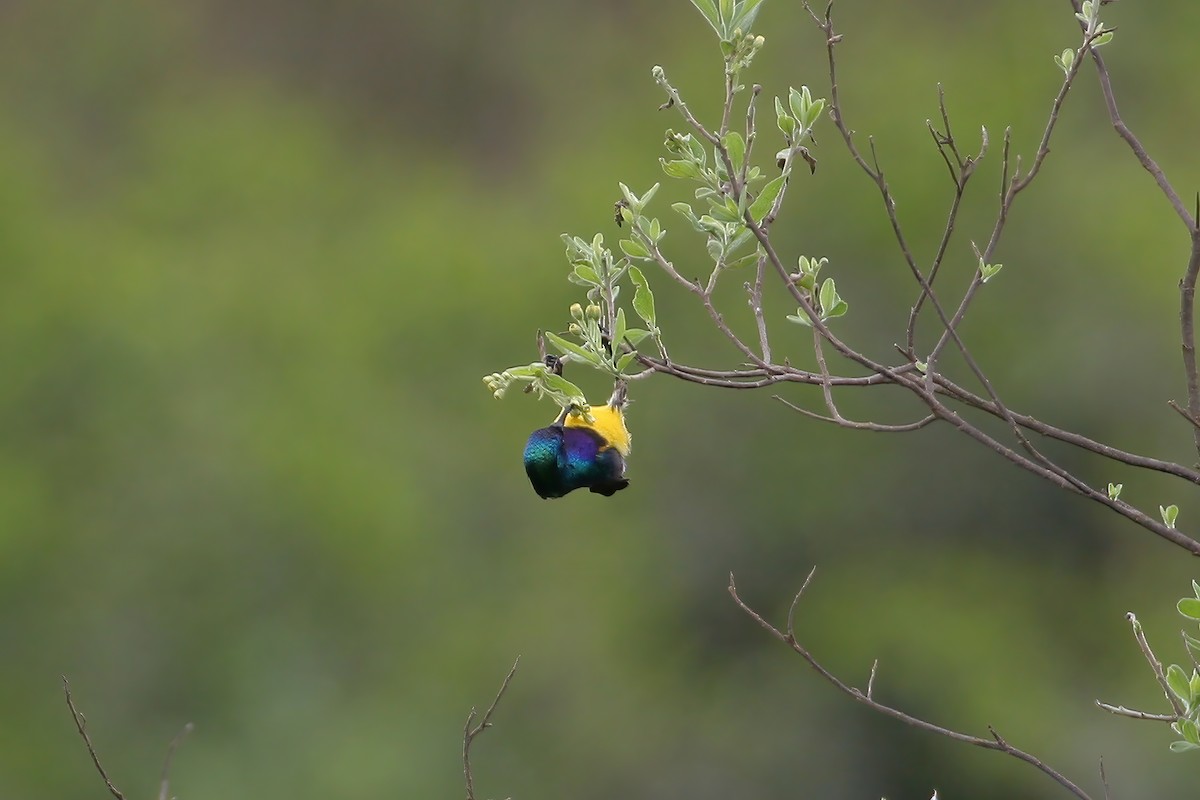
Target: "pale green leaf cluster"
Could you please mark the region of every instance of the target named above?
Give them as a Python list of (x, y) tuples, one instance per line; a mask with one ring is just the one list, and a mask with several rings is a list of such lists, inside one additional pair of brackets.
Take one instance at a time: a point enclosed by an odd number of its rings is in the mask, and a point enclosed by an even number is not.
[[(1164, 672), (1168, 687), (1182, 707), (1182, 715), (1170, 726), (1182, 739), (1171, 743), (1170, 748), (1173, 752), (1183, 752), (1200, 749), (1200, 672), (1193, 666), (1200, 655), (1200, 639), (1185, 629), (1182, 636), (1193, 665), (1190, 675), (1181, 665), (1170, 664)], [(1176, 606), (1180, 614), (1193, 623), (1200, 623), (1200, 582), (1192, 580), (1193, 596), (1181, 598)]]
[[(800, 256), (798, 260), (799, 271), (791, 276), (792, 281), (808, 298), (814, 311), (822, 323), (846, 314), (849, 307), (847, 302), (838, 295), (834, 278), (827, 278), (823, 281), (818, 281), (820, 270), (828, 264), (828, 259), (823, 257), (819, 259)], [(812, 321), (802, 306), (795, 315), (788, 315), (787, 319), (795, 323), (811, 327)]]
[[(1094, 49), (1105, 45), (1111, 42), (1115, 35), (1115, 31), (1105, 29), (1099, 18), (1099, 13), (1102, 2), (1098, 0), (1085, 0), (1081, 6), (1081, 10), (1074, 15), (1084, 26), (1085, 46)], [(1083, 52), (1068, 48), (1053, 57), (1054, 62), (1066, 75), (1070, 75), (1077, 57)]]

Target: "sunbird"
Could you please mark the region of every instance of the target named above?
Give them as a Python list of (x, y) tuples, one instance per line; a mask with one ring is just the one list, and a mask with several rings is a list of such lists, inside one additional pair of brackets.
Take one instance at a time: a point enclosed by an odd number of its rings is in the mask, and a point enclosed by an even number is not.
[(631, 436), (625, 424), (624, 411), (627, 403), (625, 383), (621, 381), (617, 386), (607, 404), (590, 408), (591, 423), (581, 414), (574, 414), (564, 409), (550, 426), (535, 430), (529, 437), (524, 452), (525, 468), (535, 492), (544, 499), (562, 497), (576, 489), (586, 487), (593, 493), (609, 496), (630, 485), (625, 476), (625, 459), (630, 453)]

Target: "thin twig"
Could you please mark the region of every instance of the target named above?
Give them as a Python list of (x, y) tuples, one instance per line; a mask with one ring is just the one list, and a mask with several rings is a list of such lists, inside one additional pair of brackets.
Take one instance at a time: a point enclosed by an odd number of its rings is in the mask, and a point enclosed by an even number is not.
[[(793, 602), (793, 611), (789, 611), (789, 623), (786, 631), (781, 631), (746, 604), (738, 594), (733, 574), (731, 572), (728, 590), (737, 606), (774, 637), (790, 647), (815, 671), (838, 690), (856, 701), (881, 714), (898, 720), (913, 727), (980, 748), (998, 751), (1032, 765), (1080, 800), (1091, 800), (1090, 796), (1073, 782), (1035, 756), (1011, 745), (989, 726), (993, 738), (981, 738), (940, 726), (874, 700), (870, 694), (846, 683), (832, 673), (798, 641), (790, 620), (799, 597), (799, 592)], [(801, 593), (808, 584), (807, 579)]]
[(1185, 274), (1180, 284), (1181, 349), (1183, 356), (1188, 397), (1188, 418), (1193, 424), (1193, 436), (1196, 449), (1200, 454), (1200, 427), (1195, 422), (1200, 416), (1200, 373), (1197, 368), (1195, 332), (1195, 297), (1198, 274), (1200, 270), (1200, 234), (1194, 231), (1192, 235), (1192, 248)]
[[(1200, 213), (1194, 216), (1188, 210), (1161, 168), (1121, 117), (1109, 74), (1103, 57), (1096, 48), (1088, 47), (1093, 62), (1111, 124), (1144, 169), (1152, 176), (1160, 190), (1187, 230), (1191, 241), (1191, 252), (1180, 286), (1181, 347), (1184, 364), (1188, 397), (1188, 408), (1192, 419), (1200, 418), (1200, 372), (1197, 368), (1195, 341), (1195, 292), (1200, 269)], [(1195, 448), (1200, 454), (1200, 426), (1193, 430)], [(1071, 5), (1076, 14), (1082, 10), (1080, 0), (1071, 0)], [(1086, 31), (1087, 25), (1081, 21), (1081, 25)]]
[[(1200, 472), (1175, 463), (1131, 453), (1097, 442), (1087, 437), (1043, 422), (1033, 417), (1014, 413), (1014, 417), (1021, 426), (1031, 431), (1072, 445), (1108, 459), (1133, 466), (1170, 474), (1200, 486)], [(940, 388), (944, 388), (957, 399), (973, 407), (996, 416), (1001, 414), (991, 402), (962, 388), (940, 374), (936, 380)]]
[(160, 784), (160, 791), (158, 796), (158, 800), (171, 800), (169, 793), (169, 777), (172, 760), (175, 752), (184, 737), (190, 733), (194, 728), (193, 724), (188, 722), (172, 740), (169, 745), (162, 769)]
[(1156, 678), (1168, 702), (1174, 710), (1177, 718), (1186, 715), (1186, 709), (1181, 701), (1171, 690), (1161, 663), (1154, 654), (1150, 646), (1140, 623), (1132, 611), (1125, 615), (1131, 626), (1136, 640), (1145, 658)]
[(750, 304), (755, 318), (759, 336), (759, 342), (763, 361), (769, 363), (772, 359), (771, 348), (763, 308), (762, 291), (766, 262), (766, 254), (760, 254), (757, 259), (755, 280), (753, 284), (747, 283), (746, 285), (750, 295)]
[(502, 683), (490, 706), (479, 720), (478, 725), (472, 726), (477, 717), (476, 709), (472, 707), (469, 713), (464, 726), (463, 743), (463, 763), (466, 788), (466, 800), (475, 800), (473, 776), (470, 760), (470, 747), (475, 738), (491, 726), (491, 717), (501, 699), (507, 690), (519, 664), (520, 659), (518, 655)]
[(1141, 711), (1121, 706), (1116, 706), (1098, 700), (1094, 701), (1099, 708), (1115, 715), (1127, 717), (1133, 719), (1162, 722), (1174, 722), (1179, 718), (1175, 715), (1171, 714), (1161, 714)]
[(107, 788), (111, 795), (118, 800), (125, 800), (123, 793), (114, 785), (103, 766), (87, 732), (86, 717), (75, 707), (68, 679), (63, 675), (62, 680), (66, 702), (76, 725), (78, 733), (84, 741), (90, 756), (96, 769), (104, 781)]
[(799, 406), (778, 395), (772, 397), (802, 415), (815, 420), (832, 424), (849, 429), (888, 433), (896, 433), (909, 432), (921, 429), (936, 420), (937, 416), (933, 414), (928, 415), (920, 420), (910, 423), (893, 425), (876, 423), (868, 421), (860, 421), (850, 420), (840, 416), (834, 417), (822, 415)]

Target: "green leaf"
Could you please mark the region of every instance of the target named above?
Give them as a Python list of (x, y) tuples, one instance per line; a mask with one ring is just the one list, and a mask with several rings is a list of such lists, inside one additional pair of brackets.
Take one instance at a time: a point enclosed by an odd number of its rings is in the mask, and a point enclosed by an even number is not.
[(1118, 499), (1123, 488), (1123, 484), (1117, 484), (1109, 483), (1108, 486), (1108, 498), (1114, 501)]
[(706, 248), (710, 258), (716, 263), (722, 261), (724, 256), (724, 245), (719, 239), (710, 237), (706, 243)]
[(1191, 583), (1194, 593), (1197, 598), (1200, 598), (1200, 582), (1193, 579)]
[(745, 32), (749, 33), (761, 8), (762, 0), (746, 0), (742, 4), (731, 24), (731, 28), (739, 28)]
[(731, 32), (732, 28), (728, 27), (728, 23), (732, 20), (734, 13), (734, 0), (719, 0), (720, 19), (725, 26), (725, 31), (722, 35), (726, 36)]
[(641, 342), (651, 335), (648, 330), (637, 328), (626, 329), (625, 339), (630, 345), (636, 348)]
[(808, 104), (810, 101), (805, 99), (808, 92), (806, 85), (802, 92), (797, 90), (793, 87), (789, 87), (789, 105), (792, 115), (803, 124), (803, 121), (807, 115)]
[(712, 218), (721, 222), (741, 222), (742, 220), (735, 203), (729, 197), (719, 201), (715, 198), (709, 200), (710, 204), (710, 213)]
[(561, 376), (551, 372), (547, 372), (541, 379), (546, 387), (564, 395), (569, 399), (576, 400), (583, 400), (584, 396), (580, 388), (571, 382)]
[(581, 285), (600, 285), (600, 281), (598, 275), (592, 267), (583, 265), (576, 265), (570, 277), (571, 282)]
[(1101, 34), (1092, 41), (1091, 46), (1094, 49), (1102, 46), (1112, 41), (1115, 35), (1113, 31), (1108, 31)]
[(662, 158), (658, 158), (664, 173), (673, 178), (682, 179), (694, 179), (701, 177), (701, 170), (694, 162), (682, 160), (676, 160), (668, 161)]
[(751, 218), (761, 223), (769, 211), (782, 190), (785, 182), (785, 177), (780, 175), (765, 185), (758, 196), (750, 207)]
[(1177, 607), (1179, 613), (1185, 617), (1193, 620), (1200, 621), (1200, 599), (1194, 598), (1183, 598), (1178, 602)]
[(546, 373), (546, 368), (544, 364), (540, 362), (536, 362), (527, 366), (512, 367), (504, 371), (512, 377), (517, 378), (527, 378)]
[(544, 336), (564, 354), (570, 354), (576, 356), (585, 362), (597, 367), (601, 366), (601, 362), (599, 358), (596, 354), (553, 333), (547, 331)]
[(1176, 753), (1180, 753), (1200, 748), (1196, 745), (1186, 741), (1175, 741), (1170, 744), (1170, 750)]
[(845, 315), (848, 310), (848, 304), (839, 297), (832, 307), (824, 312), (824, 316), (828, 319), (836, 318)]
[(707, 233), (704, 227), (702, 227), (695, 213), (689, 204), (682, 202), (678, 202), (672, 205), (672, 208), (687, 219), (696, 231), (702, 233)]
[(650, 258), (650, 252), (642, 242), (632, 239), (623, 239), (619, 241), (619, 246), (623, 253), (632, 258), (637, 258), (646, 259)]
[[(753, 232), (748, 228), (743, 228), (730, 242), (726, 249), (727, 253), (732, 253), (749, 241), (754, 238)], [(754, 257), (758, 252), (747, 255), (747, 257)]]
[(719, 182), (724, 183), (729, 182), (729, 174), (726, 168), (724, 160), (721, 156), (718, 146), (713, 145), (713, 166)]
[(637, 352), (629, 352), (620, 357), (616, 364), (617, 371), (623, 373), (630, 363), (632, 363), (637, 357)]
[(812, 101), (808, 109), (808, 113), (801, 123), (807, 131), (811, 129), (819, 119), (824, 109), (825, 101), (822, 97)]
[(745, 143), (741, 135), (735, 131), (730, 131), (724, 138), (724, 144), (728, 153), (729, 158), (734, 168), (740, 172), (745, 156)]
[(622, 193), (624, 199), (631, 209), (635, 212), (639, 211), (642, 204), (642, 201), (635, 195), (632, 192), (627, 185), (622, 182), (619, 182), (619, 187)]
[(726, 227), (724, 223), (719, 222), (710, 215), (706, 214), (697, 219), (698, 226), (702, 232), (716, 236), (726, 236)]
[(1172, 664), (1167, 667), (1165, 674), (1166, 680), (1169, 687), (1174, 694), (1188, 706), (1192, 705), (1194, 699), (1191, 693), (1190, 682), (1184, 670), (1178, 664)]
[(612, 336), (613, 348), (614, 351), (618, 350), (621, 344), (625, 339), (627, 326), (625, 314), (623, 308), (618, 308), (615, 317), (615, 329)]
[(827, 310), (832, 308), (837, 302), (839, 298), (836, 291), (836, 287), (833, 278), (827, 278), (822, 284), (819, 291), (819, 302), (823, 313), (827, 314)]
[(1053, 60), (1065, 74), (1069, 74), (1073, 64), (1075, 56), (1075, 51), (1069, 48), (1063, 50), (1060, 55), (1055, 55)]
[(629, 272), (631, 279), (635, 285), (636, 289), (632, 304), (635, 311), (652, 329), (656, 329), (656, 314), (653, 294), (650, 289), (646, 278), (638, 268), (630, 266)]
[(722, 34), (718, 10), (713, 0), (691, 0), (691, 2), (700, 12), (713, 29), (718, 35)]
[(641, 198), (641, 203), (643, 207), (649, 204), (659, 189), (661, 184), (657, 182), (652, 186), (651, 186)]
[(808, 327), (812, 327), (812, 322), (801, 307), (796, 315), (788, 315), (786, 319), (795, 323)]
[(784, 107), (780, 98), (776, 95), (775, 100), (775, 107), (777, 118), (777, 127), (785, 136), (790, 138), (794, 132), (796, 127), (796, 120), (784, 110)]
[(1185, 740), (1194, 745), (1200, 746), (1200, 729), (1194, 721), (1185, 718), (1172, 725), (1182, 736), (1183, 734)]
[(1186, 645), (1193, 654), (1200, 654), (1200, 639), (1198, 639), (1185, 632), (1181, 632)]
[(1177, 505), (1172, 504), (1165, 507), (1160, 505), (1159, 510), (1164, 524), (1170, 528), (1174, 529), (1179, 510)]

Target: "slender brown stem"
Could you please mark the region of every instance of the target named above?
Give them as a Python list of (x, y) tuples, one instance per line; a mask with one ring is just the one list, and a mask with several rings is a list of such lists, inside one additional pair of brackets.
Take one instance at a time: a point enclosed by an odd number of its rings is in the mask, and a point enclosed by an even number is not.
[(76, 707), (74, 703), (69, 682), (64, 674), (62, 681), (66, 702), (74, 720), (78, 733), (83, 740), (94, 765), (104, 782), (111, 795), (118, 800), (125, 800), (125, 796), (113, 783), (103, 766), (87, 731), (86, 718)]
[(474, 707), (470, 710), (464, 726), (462, 755), (466, 790), (466, 800), (475, 800), (473, 775), (470, 759), (470, 749), (474, 739), (491, 726), (491, 718), (498, 704), (507, 690), (519, 664), (520, 658), (518, 655), (490, 705), (476, 725), (477, 713)]
[(1015, 747), (989, 727), (991, 738), (977, 737), (935, 724), (875, 700), (873, 696), (875, 667), (868, 683), (869, 691), (863, 691), (841, 680), (812, 655), (796, 636), (794, 625), (794, 613), (800, 597), (809, 584), (814, 573), (810, 572), (809, 577), (795, 597), (790, 610), (786, 629), (782, 631), (766, 620), (743, 601), (738, 594), (734, 576), (730, 574), (728, 590), (736, 605), (770, 634), (791, 648), (816, 672), (839, 691), (876, 712), (900, 721), (909, 726), (969, 745), (1003, 753), (1033, 766), (1079, 800), (1091, 800), (1090, 795), (1073, 782), (1035, 756)]
[(1131, 625), (1135, 639), (1143, 655), (1160, 686), (1166, 699), (1175, 712), (1176, 718), (1186, 715), (1186, 709), (1181, 701), (1171, 690), (1161, 663), (1153, 652), (1140, 623), (1131, 611), (1125, 616)]

